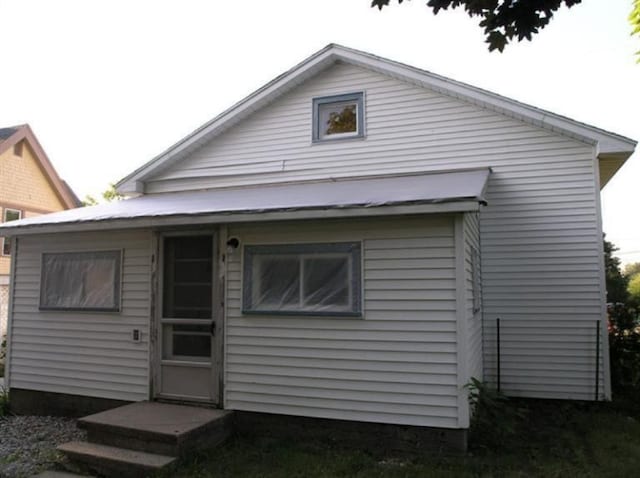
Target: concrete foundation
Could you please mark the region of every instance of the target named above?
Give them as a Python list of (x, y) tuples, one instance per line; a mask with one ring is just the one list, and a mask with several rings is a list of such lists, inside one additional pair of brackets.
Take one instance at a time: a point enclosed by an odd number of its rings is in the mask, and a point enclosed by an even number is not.
[(117, 400), (66, 394), (39, 391), (15, 388), (10, 388), (10, 412), (19, 415), (61, 416), (77, 418), (128, 404), (129, 402)]
[(235, 411), (235, 430), (240, 434), (286, 437), (295, 440), (321, 440), (349, 448), (374, 452), (415, 453), (464, 453), (467, 449), (468, 429), (449, 429), (349, 421)]

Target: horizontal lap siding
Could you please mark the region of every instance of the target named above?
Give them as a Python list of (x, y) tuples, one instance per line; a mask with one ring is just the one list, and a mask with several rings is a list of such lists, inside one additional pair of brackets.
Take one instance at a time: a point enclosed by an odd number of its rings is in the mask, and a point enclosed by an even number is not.
[[(525, 321), (532, 329), (529, 336), (519, 337), (521, 345), (546, 352), (546, 360), (537, 362), (540, 373), (546, 376), (550, 363), (557, 364), (548, 377), (564, 376), (567, 384), (582, 375), (572, 366), (565, 366), (564, 357), (568, 352), (581, 369), (595, 366), (595, 344), (571, 347), (577, 339), (574, 330), (588, 331), (601, 316), (600, 254), (598, 244), (602, 239), (596, 209), (597, 192), (593, 147), (462, 101), (355, 66), (339, 64), (324, 71), (251, 116), (148, 183), (149, 192), (220, 187), (362, 175), (491, 167), (493, 172), (487, 190), (488, 204), (480, 215), (485, 333), (485, 371), (490, 381), (495, 376), (496, 350), (492, 343), (492, 326), (498, 316), (504, 321)], [(365, 91), (366, 139), (311, 144), (311, 98), (354, 91)], [(511, 394), (557, 398), (593, 398), (595, 381), (584, 381), (581, 386), (553, 386), (530, 370), (517, 345), (502, 353), (503, 367), (519, 377), (504, 383), (502, 389)], [(374, 287), (387, 291), (387, 297), (402, 284), (404, 290), (412, 290), (411, 281), (429, 286), (443, 278), (440, 269), (421, 269), (386, 270), (380, 267), (366, 271), (367, 278), (379, 281)], [(386, 311), (396, 317), (413, 311)], [(551, 342), (545, 340), (549, 333), (559, 340)], [(572, 320), (570, 326), (555, 326)], [(385, 317), (380, 307), (379, 317)]]
[[(225, 376), (225, 408), (240, 410), (330, 418), (444, 427), (455, 427), (457, 423), (455, 264), (452, 217), (432, 217), (426, 218), (389, 220), (282, 224), (256, 227), (234, 226), (229, 231), (230, 235), (239, 237), (242, 244), (341, 241), (363, 241), (364, 314), (362, 318), (338, 318), (243, 316), (241, 312), (241, 253), (233, 253), (227, 261), (227, 304)], [(417, 277), (415, 281), (405, 278), (405, 272)], [(406, 256), (419, 258), (413, 264)]]
[[(466, 213), (464, 217), (465, 261), (465, 277), (466, 299), (465, 308), (468, 331), (468, 354), (469, 376), (481, 380), (483, 379), (483, 355), (482, 332), (482, 314), (480, 310), (474, 311), (474, 293), (481, 295), (481, 290), (474, 290), (473, 281), (473, 250), (481, 252), (479, 237), (479, 222), (477, 213)], [(481, 266), (477, 262), (476, 267)]]
[[(583, 165), (583, 150), (577, 143), (473, 105), (351, 65), (336, 65), (303, 84), (232, 128), (172, 167), (156, 175), (146, 183), (147, 192), (158, 192), (230, 186), (372, 174), (454, 169), (472, 166), (501, 164), (516, 177), (524, 175), (523, 179), (537, 184), (540, 174), (563, 181), (563, 175), (575, 173), (573, 167)], [(366, 139), (315, 144), (311, 143), (312, 97), (340, 94), (346, 91), (365, 91)], [(559, 152), (568, 162), (557, 163)], [(590, 181), (590, 175), (588, 171), (583, 180)]]
[[(584, 151), (583, 160), (549, 178), (541, 171), (538, 183), (531, 183), (525, 175), (494, 168), (487, 194), (488, 207), (482, 209), (481, 218), (485, 379), (495, 384), (500, 380), (500, 388), (510, 395), (545, 398), (594, 399), (597, 387), (601, 398), (604, 391), (603, 343), (600, 344), (599, 359), (597, 364), (597, 323), (601, 320), (600, 257), (598, 243), (601, 239), (596, 213), (596, 185), (593, 174), (593, 161), (589, 151)], [(497, 318), (500, 322), (500, 377), (498, 371)], [(520, 171), (527, 170), (527, 165), (521, 165)]]
[[(107, 234), (60, 234), (48, 236), (30, 236), (19, 239), (13, 306), (11, 365), (11, 387), (124, 400), (148, 400), (149, 380), (149, 344), (148, 340), (149, 322), (151, 236), (149, 232), (111, 232)], [(70, 252), (106, 250), (123, 249), (122, 278), (122, 309), (120, 313), (95, 313), (76, 311), (38, 311), (40, 289), (40, 262), (42, 252)], [(135, 344), (131, 339), (133, 329), (141, 329), (142, 341)]]

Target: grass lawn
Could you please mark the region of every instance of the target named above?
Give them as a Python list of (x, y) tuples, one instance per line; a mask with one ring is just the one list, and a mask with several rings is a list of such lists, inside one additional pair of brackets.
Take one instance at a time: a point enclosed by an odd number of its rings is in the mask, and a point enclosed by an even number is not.
[(267, 437), (235, 436), (222, 447), (207, 454), (202, 454), (170, 474), (175, 478), (222, 477), (445, 477), (627, 477), (640, 476), (640, 393), (626, 395), (612, 403), (597, 404), (550, 401), (510, 401), (511, 405), (521, 412), (512, 424), (511, 433), (496, 438), (491, 430), (475, 430), (471, 438), (471, 449), (466, 456), (419, 455), (374, 454), (342, 447), (328, 439), (296, 441)]

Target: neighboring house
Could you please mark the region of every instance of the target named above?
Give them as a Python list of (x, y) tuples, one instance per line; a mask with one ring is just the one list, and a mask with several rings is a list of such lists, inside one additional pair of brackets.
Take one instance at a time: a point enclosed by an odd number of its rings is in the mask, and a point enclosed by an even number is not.
[[(28, 125), (0, 128), (0, 223), (26, 218), (80, 206), (78, 199), (64, 182), (58, 176), (42, 148)], [(6, 333), (6, 325), (8, 302), (11, 249), (9, 239), (0, 238), (0, 337)]]
[[(243, 100), (122, 180), (117, 190), (137, 198), (28, 219), (0, 227), (0, 233), (13, 236), (18, 248), (13, 284), (8, 375), (12, 401), (25, 412), (33, 401), (45, 397), (51, 409), (79, 402), (100, 408), (124, 401), (167, 399), (201, 402), (231, 410), (462, 430), (469, 428), (470, 410), (465, 386), (472, 377), (497, 385), (508, 395), (562, 399), (603, 400), (611, 397), (605, 315), (605, 290), (599, 191), (634, 151), (635, 141), (424, 71), (341, 46), (330, 45)], [(496, 323), (501, 318), (499, 350)]]

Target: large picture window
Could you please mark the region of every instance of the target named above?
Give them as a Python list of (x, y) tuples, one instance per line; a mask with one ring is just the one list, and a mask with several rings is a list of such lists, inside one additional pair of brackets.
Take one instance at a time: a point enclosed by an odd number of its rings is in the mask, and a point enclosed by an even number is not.
[(332, 243), (326, 244), (275, 245), (248, 246), (244, 248), (244, 271), (243, 313), (310, 315), (361, 316), (361, 248), (359, 243)]
[(42, 254), (41, 288), (40, 293), (40, 309), (47, 310), (120, 311), (121, 267), (121, 251), (95, 251), (97, 252), (47, 253)]

